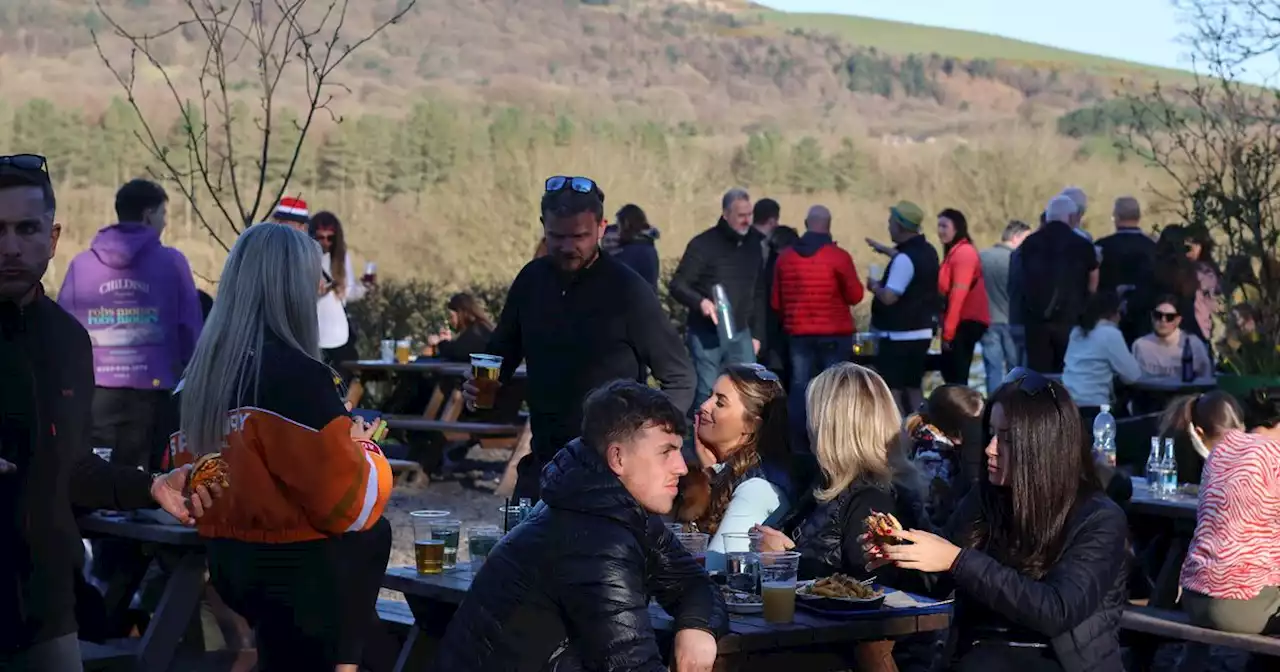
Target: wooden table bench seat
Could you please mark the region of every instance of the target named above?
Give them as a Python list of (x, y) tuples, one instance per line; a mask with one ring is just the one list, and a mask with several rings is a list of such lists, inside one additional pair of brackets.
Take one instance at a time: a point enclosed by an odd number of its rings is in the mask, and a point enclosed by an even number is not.
[(387, 458), (387, 462), (390, 467), (397, 486), (416, 487), (428, 479), (427, 474), (420, 463), (410, 460)]
[(415, 620), (408, 603), (381, 598), (377, 602), (377, 612), (380, 619), (386, 628), (395, 635), (402, 637), (406, 636), (414, 625)]
[(1199, 627), (1191, 624), (1187, 615), (1179, 610), (1160, 609), (1155, 607), (1131, 605), (1125, 609), (1120, 624), (1122, 629), (1142, 633), (1163, 639), (1190, 642), (1196, 642), (1208, 645), (1223, 646), (1268, 656), (1280, 657), (1280, 637), (1231, 633)]

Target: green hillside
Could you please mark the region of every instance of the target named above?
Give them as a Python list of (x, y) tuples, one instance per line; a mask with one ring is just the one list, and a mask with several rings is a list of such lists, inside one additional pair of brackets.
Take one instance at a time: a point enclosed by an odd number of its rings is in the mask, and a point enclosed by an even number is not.
[(1162, 78), (1189, 76), (1187, 72), (1083, 53), (984, 33), (837, 14), (795, 13), (768, 10), (754, 11), (766, 22), (788, 29), (798, 29), (834, 35), (859, 46), (872, 47), (889, 54), (902, 55), (931, 53), (965, 59), (985, 59), (1015, 61), (1039, 65), (1061, 64), (1102, 74), (1126, 75), (1143, 74)]

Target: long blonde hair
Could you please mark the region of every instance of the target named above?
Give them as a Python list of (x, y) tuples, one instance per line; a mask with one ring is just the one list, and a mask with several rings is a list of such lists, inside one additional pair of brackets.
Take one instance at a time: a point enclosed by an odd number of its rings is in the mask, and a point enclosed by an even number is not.
[(817, 490), (814, 496), (820, 501), (829, 501), (840, 495), (856, 480), (864, 479), (883, 484), (895, 483), (919, 490), (922, 480), (918, 471), (906, 457), (901, 415), (889, 389), (879, 375), (869, 369), (850, 363), (843, 363), (828, 369), (819, 375), (809, 384), (806, 395), (809, 434), (812, 448), (825, 478), (825, 487)]
[(232, 247), (220, 277), (218, 296), (203, 329), (181, 384), (181, 428), (189, 451), (196, 455), (219, 451), (226, 435), (226, 413), (239, 404), (246, 391), (256, 395), (261, 362), (250, 360), (261, 351), (266, 330), (289, 346), (319, 361), (318, 326), (315, 296), (321, 277), (320, 249), (306, 234), (285, 225), (264, 222), (248, 228)]

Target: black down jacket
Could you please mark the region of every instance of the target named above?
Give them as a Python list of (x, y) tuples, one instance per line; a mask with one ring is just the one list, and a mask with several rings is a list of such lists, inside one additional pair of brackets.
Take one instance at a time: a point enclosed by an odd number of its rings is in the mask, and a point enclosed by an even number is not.
[(727, 611), (719, 591), (705, 572), (657, 517), (646, 513), (593, 449), (576, 439), (559, 452), (542, 474), (542, 500), (530, 518), (506, 536), (494, 549), (475, 578), (469, 594), (452, 619), (442, 642), (435, 669), (450, 672), (627, 671), (666, 672), (647, 610), (652, 596), (674, 617), (676, 629), (701, 629), (721, 637), (728, 629)]
[[(988, 625), (982, 621), (996, 621), (995, 625), (1012, 624), (1046, 638), (1065, 672), (1106, 672), (1123, 670), (1118, 635), (1120, 618), (1127, 600), (1128, 534), (1127, 520), (1121, 509), (1103, 494), (1095, 493), (1079, 502), (1067, 520), (1064, 547), (1058, 559), (1038, 581), (1007, 567), (980, 550), (963, 549), (951, 570), (957, 592), (957, 625), (962, 634)], [(957, 512), (957, 519), (975, 520), (977, 497), (974, 491)]]

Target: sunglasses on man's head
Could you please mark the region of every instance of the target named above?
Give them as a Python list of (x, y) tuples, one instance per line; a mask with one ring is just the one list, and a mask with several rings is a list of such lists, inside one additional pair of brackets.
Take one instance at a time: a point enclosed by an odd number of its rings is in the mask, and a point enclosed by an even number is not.
[(547, 179), (545, 185), (545, 191), (549, 193), (562, 191), (567, 189), (584, 194), (600, 193), (599, 187), (591, 178), (582, 177), (554, 176)]
[(47, 161), (45, 157), (34, 154), (16, 154), (18, 155), (0, 156), (0, 168), (9, 167), (25, 171), (47, 171)]
[(1179, 314), (1175, 312), (1165, 312), (1156, 310), (1152, 312), (1152, 319), (1156, 321), (1169, 322), (1173, 322), (1179, 318)]

